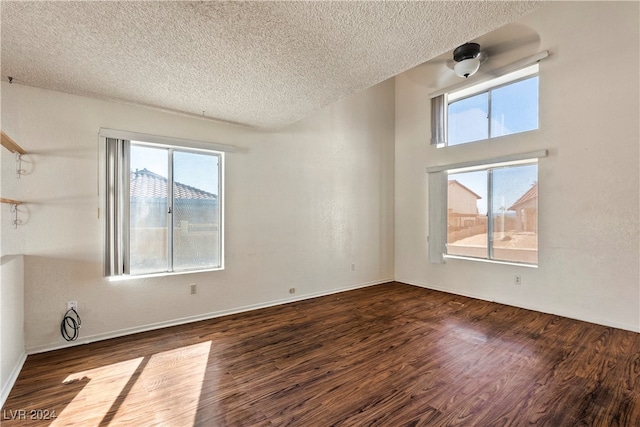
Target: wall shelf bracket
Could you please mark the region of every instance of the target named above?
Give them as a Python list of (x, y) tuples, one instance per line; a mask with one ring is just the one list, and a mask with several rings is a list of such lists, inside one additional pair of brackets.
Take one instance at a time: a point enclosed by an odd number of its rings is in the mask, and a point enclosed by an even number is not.
[(19, 205), (15, 203), (11, 203), (10, 205), (10, 209), (12, 216), (12, 224), (14, 229), (17, 229), (18, 225), (22, 222), (18, 219), (18, 211), (17, 206)]
[(22, 224), (22, 221), (18, 217), (18, 206), (23, 202), (11, 199), (0, 198), (0, 203), (8, 204), (10, 208), (12, 225), (14, 229), (17, 229), (17, 226)]
[(15, 155), (16, 175), (17, 179), (19, 179), (21, 175), (25, 173), (25, 169), (22, 169), (22, 160), (21, 156), (22, 156), (20, 153), (16, 152)]
[[(17, 178), (19, 179), (21, 175), (27, 173), (22, 167), (22, 155), (26, 154), (26, 151), (21, 147), (10, 137), (3, 131), (0, 131), (0, 142), (2, 146), (15, 155), (15, 165)], [(22, 224), (18, 217), (18, 207), (22, 202), (15, 200), (0, 197), (0, 203), (9, 204), (12, 220), (13, 229), (17, 229), (18, 225)]]
[(15, 154), (16, 172), (17, 178), (26, 173), (26, 171), (22, 169), (22, 160), (21, 156), (27, 152), (21, 147), (10, 137), (2, 131), (0, 140), (3, 147)]

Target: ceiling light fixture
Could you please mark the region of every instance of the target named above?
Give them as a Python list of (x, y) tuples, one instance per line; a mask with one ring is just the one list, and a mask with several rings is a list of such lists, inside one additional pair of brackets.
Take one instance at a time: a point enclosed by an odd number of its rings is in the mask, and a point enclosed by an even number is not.
[(470, 76), (474, 74), (478, 71), (480, 64), (480, 45), (476, 43), (466, 43), (454, 49), (454, 59), (456, 62), (454, 69), (455, 73), (460, 77), (468, 78)]

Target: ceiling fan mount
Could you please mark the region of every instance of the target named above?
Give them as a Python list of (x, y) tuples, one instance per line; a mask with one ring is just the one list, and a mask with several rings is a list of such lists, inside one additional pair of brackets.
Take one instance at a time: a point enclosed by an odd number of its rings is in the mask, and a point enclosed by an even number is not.
[[(483, 56), (480, 49), (480, 45), (477, 43), (470, 42), (457, 47), (453, 53), (454, 61), (456, 62), (453, 68), (456, 74), (460, 77), (467, 78), (477, 72), (483, 59)], [(486, 59), (485, 55), (484, 59)]]
[(477, 58), (480, 54), (480, 45), (476, 43), (466, 43), (456, 48), (453, 53), (454, 59), (456, 62), (460, 62), (464, 60)]
[[(434, 90), (458, 84), (461, 78), (471, 77), (475, 73), (490, 77), (494, 76), (493, 71), (539, 51), (540, 45), (540, 36), (534, 29), (526, 25), (518, 23), (511, 23), (461, 45), (440, 55), (411, 70), (408, 75), (410, 79), (419, 84)], [(470, 71), (462, 69), (472, 64)]]

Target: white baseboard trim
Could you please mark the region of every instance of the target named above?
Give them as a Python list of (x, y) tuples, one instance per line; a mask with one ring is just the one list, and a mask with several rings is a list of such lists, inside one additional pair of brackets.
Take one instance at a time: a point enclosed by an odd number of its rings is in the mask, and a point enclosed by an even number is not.
[(487, 298), (477, 295), (461, 292), (455, 292), (449, 289), (442, 288), (419, 282), (396, 279), (397, 282), (432, 290), (445, 293), (471, 298), (484, 301), (493, 302), (498, 302)]
[(409, 281), (400, 279), (396, 279), (397, 282), (450, 294), (457, 295), (480, 300), (492, 302), (509, 306), (516, 307), (547, 314), (564, 317), (585, 322), (613, 328), (635, 332), (640, 332), (640, 325), (634, 325), (615, 322), (612, 322), (606, 319), (594, 318), (585, 318), (577, 316), (575, 314), (558, 311), (550, 311), (547, 309), (527, 304), (519, 304), (517, 305), (512, 302), (506, 302), (497, 300), (489, 299), (483, 296), (454, 291), (450, 289), (446, 289), (431, 285), (413, 281)]
[(2, 388), (0, 394), (0, 407), (3, 407), (20, 373), (25, 362), (27, 357), (27, 353), (23, 351), (16, 364), (12, 370), (9, 376), (4, 384), (2, 384)]
[(39, 346), (30, 347), (26, 349), (26, 353), (30, 355), (71, 347), (123, 336), (174, 326), (221, 317), (229, 315), (261, 309), (289, 303), (348, 291), (382, 284), (394, 281), (394, 279), (390, 278), (363, 283), (297, 296), (255, 304), (224, 310), (160, 322), (98, 334), (81, 338), (73, 342), (57, 343)]

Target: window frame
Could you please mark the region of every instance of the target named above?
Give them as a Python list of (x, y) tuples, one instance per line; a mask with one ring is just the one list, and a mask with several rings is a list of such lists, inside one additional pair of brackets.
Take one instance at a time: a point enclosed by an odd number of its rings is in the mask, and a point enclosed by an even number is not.
[[(491, 95), (492, 91), (539, 76), (539, 65), (537, 62), (493, 78), (459, 88), (455, 87), (436, 94), (431, 94), (431, 144), (439, 148), (455, 147), (494, 139), (515, 134), (534, 131), (539, 129), (539, 107), (540, 103), (538, 97), (538, 128), (503, 135), (491, 136)], [(455, 144), (449, 146), (449, 107), (452, 103), (464, 100), (487, 92), (487, 138), (473, 140)]]
[(481, 169), (483, 166), (487, 168), (503, 164), (525, 163), (536, 158), (540, 166), (540, 159), (548, 157), (549, 153), (547, 149), (533, 151), (511, 154), (492, 158), (475, 160), (427, 167), (426, 171), (428, 175), (428, 232), (427, 241), (429, 262), (435, 264), (442, 264), (447, 259), (459, 259), (475, 261), (537, 268), (538, 264), (515, 263), (508, 261), (494, 260), (448, 255), (446, 249), (447, 239), (448, 179), (447, 170), (470, 170), (474, 168)]
[[(230, 145), (175, 138), (108, 129), (99, 129), (100, 143), (104, 144), (102, 152), (105, 157), (98, 169), (104, 180), (99, 189), (104, 187), (105, 193), (102, 201), (104, 208), (104, 228), (105, 232), (104, 247), (104, 275), (110, 279), (139, 278), (224, 270), (225, 266), (224, 235), (225, 153), (235, 152), (235, 147)], [(175, 271), (170, 261), (167, 270), (150, 273), (131, 274), (129, 263), (129, 239), (130, 231), (129, 204), (130, 200), (129, 183), (129, 167), (130, 147), (132, 143), (136, 145), (186, 152), (210, 154), (218, 157), (218, 197), (219, 221), (218, 232), (219, 266), (211, 268), (189, 269)], [(168, 222), (170, 231), (174, 226), (172, 216)], [(169, 188), (174, 187), (168, 182)], [(168, 180), (174, 178), (169, 175)]]
[[(467, 255), (448, 254), (449, 249), (448, 234), (448, 221), (446, 227), (447, 236), (443, 258), (467, 259), (480, 261), (537, 267), (538, 262), (532, 263), (523, 261), (519, 261), (495, 258), (494, 234), (495, 230), (494, 218), (496, 214), (494, 211), (494, 193), (493, 188), (494, 176), (494, 171), (500, 169), (520, 167), (532, 165), (536, 165), (536, 185), (539, 181), (538, 158), (531, 158), (522, 160), (494, 163), (469, 167), (447, 169), (445, 172), (448, 180), (448, 175), (472, 172), (486, 172), (486, 181), (487, 210), (486, 214), (487, 222), (486, 257)], [(449, 192), (447, 187), (446, 202), (448, 212)], [(536, 259), (538, 259), (538, 245), (536, 248)]]

